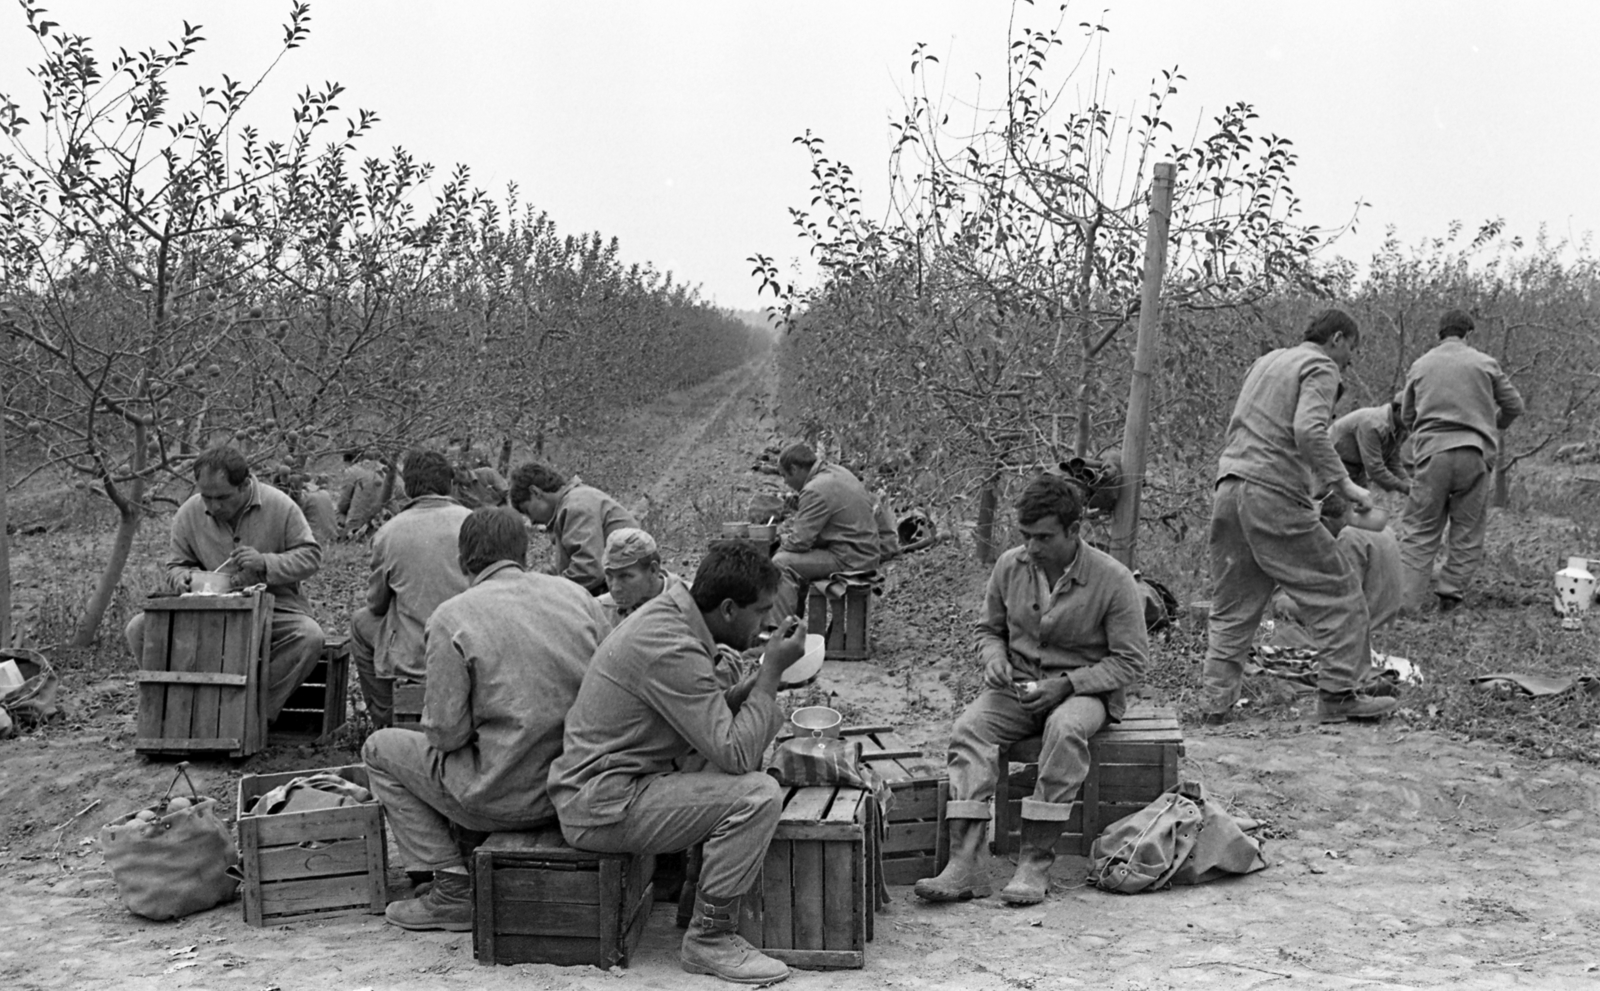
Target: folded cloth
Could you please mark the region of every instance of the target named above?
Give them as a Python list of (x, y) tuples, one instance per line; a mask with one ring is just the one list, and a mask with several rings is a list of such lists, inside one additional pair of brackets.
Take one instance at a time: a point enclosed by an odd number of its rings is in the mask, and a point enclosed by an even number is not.
[(251, 815), (263, 815), (301, 812), (363, 804), (375, 801), (370, 791), (350, 780), (329, 772), (319, 772), (296, 778), (263, 794), (251, 809)]
[(1469, 680), (1478, 688), (1488, 689), (1512, 690), (1536, 697), (1562, 694), (1576, 687), (1589, 694), (1600, 694), (1600, 678), (1592, 675), (1566, 676), (1549, 676), (1520, 672), (1500, 672), (1475, 677)]

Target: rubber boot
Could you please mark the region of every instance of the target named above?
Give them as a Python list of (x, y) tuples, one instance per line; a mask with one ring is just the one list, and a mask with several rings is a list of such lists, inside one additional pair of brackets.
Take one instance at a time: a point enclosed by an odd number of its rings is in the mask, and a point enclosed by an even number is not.
[(918, 880), (914, 887), (915, 894), (925, 900), (937, 902), (946, 902), (988, 897), (993, 892), (988, 877), (986, 857), (984, 850), (987, 821), (982, 819), (951, 818), (945, 821), (949, 830), (950, 859), (942, 871), (935, 877)]
[(469, 932), (473, 926), (473, 904), (470, 881), (465, 873), (436, 871), (431, 886), (420, 896), (391, 903), (385, 911), (386, 919), (391, 923), (410, 930), (441, 930), (453, 932)]
[(764, 954), (737, 933), (739, 898), (719, 904), (697, 894), (694, 915), (682, 940), (680, 958), (683, 969), (688, 973), (713, 975), (729, 982), (756, 985), (771, 985), (789, 977), (789, 969), (785, 964)]
[(1001, 900), (1009, 905), (1034, 905), (1046, 900), (1049, 890), (1049, 872), (1055, 860), (1055, 846), (1065, 825), (1063, 821), (1022, 819), (1021, 824), (1021, 848), (1015, 873), (1010, 881), (1000, 892)]

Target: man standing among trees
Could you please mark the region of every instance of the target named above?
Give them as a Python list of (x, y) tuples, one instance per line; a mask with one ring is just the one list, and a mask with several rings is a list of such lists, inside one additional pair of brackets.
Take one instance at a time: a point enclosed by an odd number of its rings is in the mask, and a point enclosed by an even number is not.
[(990, 892), (983, 849), (990, 805), (998, 779), (997, 748), (1036, 735), (1044, 736), (1035, 793), (1022, 801), (1022, 847), (1013, 878), (1000, 893), (1007, 904), (1033, 905), (1047, 898), (1055, 848), (1089, 768), (1089, 739), (1109, 721), (1118, 721), (1126, 708), (1124, 690), (1138, 679), (1146, 664), (1148, 645), (1142, 597), (1128, 568), (1080, 538), (1081, 498), (1075, 485), (1063, 477), (1046, 475), (1031, 481), (1016, 504), (1019, 528), (1026, 543), (1002, 554), (990, 577), (979, 634), (984, 688), (956, 721), (948, 753), (950, 794), (946, 809), (951, 860), (938, 876), (917, 881), (915, 894), (931, 902), (986, 897)]
[(421, 733), (399, 728), (379, 729), (363, 745), (372, 791), (381, 803), (407, 871), (433, 871), (433, 883), (422, 895), (390, 904), (385, 916), (400, 928), (470, 931), (473, 920), (471, 887), (461, 851), (448, 829), (452, 822), (472, 831), (534, 830), (550, 823), (556, 813), (546, 786), (551, 762), (561, 750), (564, 720), (578, 693), (588, 664), (606, 629), (599, 605), (570, 582), (524, 570), (528, 536), (523, 522), (508, 508), (481, 508), (460, 524), (457, 553), (460, 572), (470, 577), (470, 588), (435, 608), (426, 626), (426, 689)]
[(1361, 486), (1373, 486), (1388, 491), (1408, 494), (1413, 486), (1401, 462), (1401, 448), (1407, 433), (1401, 422), (1401, 394), (1397, 394), (1389, 404), (1356, 409), (1335, 420), (1330, 431), (1334, 446), (1352, 481)]
[[(270, 631), (270, 664), (265, 688), (267, 718), (273, 720), (319, 659), (325, 639), (299, 587), (319, 571), (322, 551), (301, 509), (282, 491), (252, 476), (243, 454), (234, 447), (212, 447), (196, 457), (193, 465), (198, 491), (182, 504), (172, 519), (170, 553), (165, 565), (172, 588), (185, 592), (195, 571), (229, 572), (234, 590), (264, 583), (275, 599)], [(145, 613), (132, 618), (124, 633), (130, 650), (137, 659), (143, 652)]]
[(1442, 314), (1438, 333), (1442, 342), (1412, 363), (1404, 390), (1402, 421), (1411, 430), (1417, 471), (1405, 511), (1401, 548), (1407, 575), (1406, 608), (1420, 611), (1431, 581), (1433, 562), (1448, 524), (1449, 534), (1446, 556), (1435, 591), (1441, 613), (1460, 605), (1466, 586), (1479, 565), (1487, 519), (1490, 467), (1498, 446), (1498, 434), (1524, 412), (1523, 399), (1495, 359), (1465, 344), (1464, 337), (1475, 328), (1471, 316), (1454, 308)]
[(634, 517), (613, 498), (601, 490), (584, 484), (575, 476), (570, 480), (550, 467), (538, 462), (528, 462), (512, 472), (510, 499), (512, 507), (521, 512), (534, 524), (548, 527), (557, 548), (556, 572), (581, 586), (597, 597), (606, 592), (606, 580), (602, 560), (606, 538), (618, 528), (639, 526)]
[(881, 559), (875, 500), (852, 472), (840, 465), (823, 463), (806, 443), (796, 442), (780, 452), (778, 466), (785, 484), (799, 494), (797, 511), (782, 524), (780, 548), (773, 558), (783, 577), (776, 603), (780, 614), (803, 611), (805, 583), (841, 572), (876, 570)]
[(412, 451), (403, 464), (405, 488), (413, 497), (401, 512), (383, 525), (373, 539), (366, 605), (351, 615), (351, 655), (373, 724), (380, 729), (392, 724), (395, 680), (400, 677), (423, 681), (426, 671), (423, 630), (437, 605), (467, 590), (469, 582), (457, 564), (459, 532), (470, 512), (450, 497), (455, 474), (445, 457), (433, 451)]
[(1395, 699), (1360, 696), (1355, 690), (1364, 665), (1367, 607), (1357, 578), (1339, 556), (1333, 537), (1321, 524), (1315, 498), (1332, 488), (1364, 512), (1371, 508), (1370, 493), (1350, 479), (1330, 438), (1329, 425), (1342, 370), (1360, 341), (1356, 322), (1340, 309), (1326, 309), (1313, 316), (1299, 346), (1276, 349), (1256, 360), (1247, 374), (1229, 423), (1219, 464), (1209, 542), (1213, 585), (1208, 648), (1204, 669), (1205, 723), (1222, 723), (1229, 718), (1240, 694), (1244, 661), (1265, 606), (1278, 584), (1294, 599), (1318, 648), (1318, 712), (1323, 722), (1381, 718), (1394, 708)]

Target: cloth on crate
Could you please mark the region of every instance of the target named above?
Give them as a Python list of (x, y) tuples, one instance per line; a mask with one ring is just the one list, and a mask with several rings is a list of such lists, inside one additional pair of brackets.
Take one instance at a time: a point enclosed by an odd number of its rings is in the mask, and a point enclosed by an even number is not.
[(1183, 782), (1169, 790), (1145, 808), (1107, 826), (1093, 844), (1090, 855), (1090, 881), (1103, 890), (1129, 894), (1160, 890), (1173, 884), (1190, 885), (1204, 883), (1231, 874), (1253, 873), (1267, 866), (1261, 842), (1246, 832), (1259, 825), (1252, 820), (1234, 818), (1216, 800), (1209, 798), (1200, 782)]
[(332, 772), (319, 772), (297, 777), (262, 794), (249, 811), (249, 815), (264, 815), (301, 812), (363, 804), (375, 801), (372, 792), (357, 783)]

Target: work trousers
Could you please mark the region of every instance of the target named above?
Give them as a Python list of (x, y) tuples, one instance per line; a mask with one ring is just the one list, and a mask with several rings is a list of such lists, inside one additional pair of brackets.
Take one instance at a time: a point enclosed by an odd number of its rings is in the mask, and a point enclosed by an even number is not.
[[(1022, 799), (1023, 819), (1065, 822), (1069, 818), (1076, 795), (1089, 770), (1089, 739), (1106, 724), (1107, 713), (1103, 700), (1097, 696), (1071, 696), (1046, 715), (1034, 716), (1024, 710), (1013, 691), (987, 688), (968, 705), (956, 722), (947, 756), (950, 795), (946, 808), (946, 818), (987, 819), (998, 778), (997, 749), (1036, 735), (1043, 736), (1036, 787), (1032, 796)], [(1006, 801), (1009, 796), (999, 796), (996, 801)]]
[(404, 868), (410, 872), (465, 867), (459, 846), (452, 837), (449, 828), (452, 822), (468, 830), (487, 832), (535, 830), (550, 823), (551, 819), (516, 820), (478, 814), (464, 807), (443, 784), (443, 753), (432, 747), (424, 734), (390, 727), (371, 734), (363, 746), (362, 757), (367, 767), (370, 789), (381, 803)]
[(393, 725), (394, 690), (395, 678), (379, 676), (376, 671), (375, 658), (375, 644), (379, 631), (381, 619), (364, 607), (351, 614), (350, 639), (351, 657), (370, 718), (377, 729)]
[(1488, 507), (1490, 466), (1482, 451), (1467, 445), (1435, 453), (1419, 464), (1405, 511), (1401, 537), (1401, 555), (1406, 574), (1406, 608), (1419, 609), (1427, 593), (1436, 556), (1447, 525), (1449, 532), (1445, 560), (1438, 577), (1437, 594), (1459, 599), (1481, 562)]
[(1264, 609), (1276, 584), (1288, 592), (1299, 606), (1302, 621), (1318, 648), (1318, 689), (1326, 694), (1352, 692), (1366, 663), (1365, 642), (1368, 630), (1367, 604), (1357, 577), (1336, 550), (1335, 540), (1321, 524), (1316, 510), (1272, 489), (1230, 477), (1219, 483), (1215, 494), (1209, 544), (1213, 590), (1208, 632), (1209, 644), (1203, 672), (1206, 712), (1227, 712), (1239, 698), (1244, 663)]
[(826, 578), (844, 569), (834, 552), (824, 549), (813, 549), (803, 552), (779, 551), (771, 558), (780, 571), (780, 583), (770, 618), (775, 622), (789, 615), (802, 615), (810, 582)]
[(684, 851), (700, 843), (705, 843), (699, 890), (705, 898), (719, 902), (743, 895), (754, 883), (782, 814), (782, 793), (774, 777), (758, 771), (736, 776), (714, 771), (654, 775), (629, 805), (623, 821), (597, 826), (562, 825), (563, 836), (575, 848), (604, 853), (659, 854)]
[[(300, 686), (320, 658), (324, 643), (324, 632), (313, 618), (304, 614), (274, 609), (270, 622), (270, 656), (267, 669), (266, 710), (268, 721), (274, 720), (296, 688)], [(125, 636), (129, 649), (137, 662), (143, 655), (145, 615), (142, 611), (130, 621), (125, 629)]]

